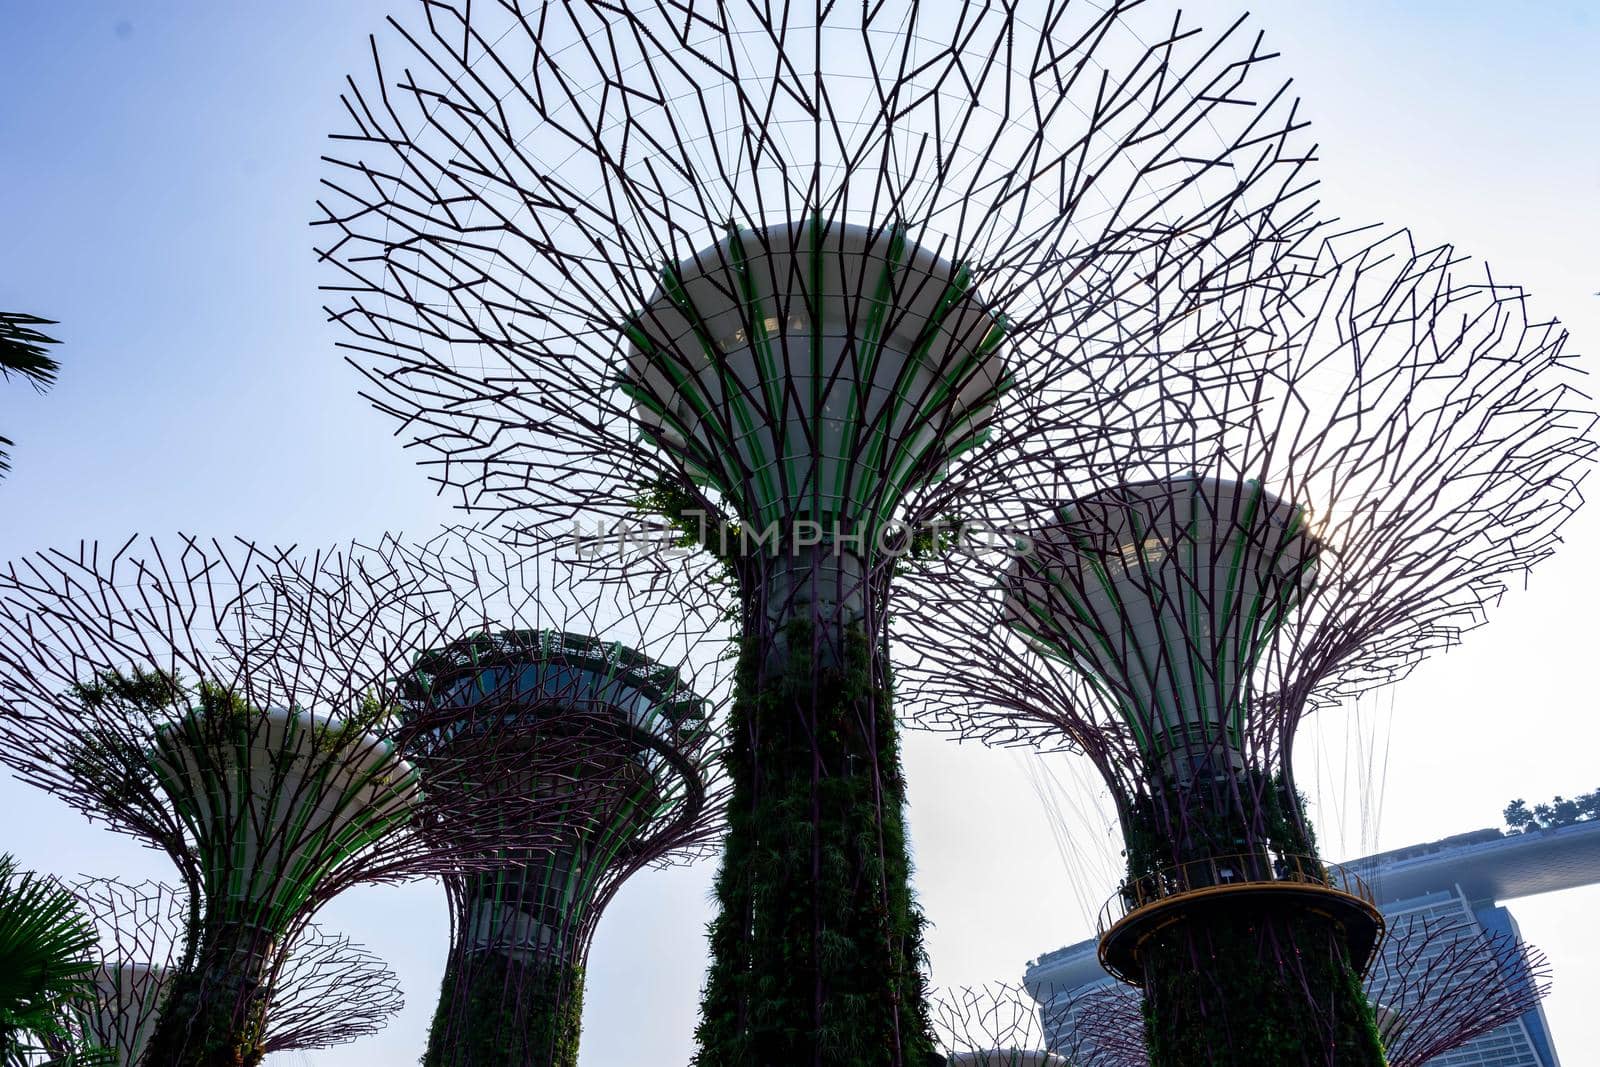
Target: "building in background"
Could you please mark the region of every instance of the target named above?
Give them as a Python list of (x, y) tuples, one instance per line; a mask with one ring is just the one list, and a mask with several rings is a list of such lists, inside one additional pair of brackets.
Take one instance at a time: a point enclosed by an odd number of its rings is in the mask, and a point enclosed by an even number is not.
[[(1459, 919), (1488, 932), (1519, 933), (1506, 901), (1600, 882), (1600, 821), (1586, 821), (1563, 827), (1507, 835), (1496, 829), (1484, 829), (1366, 857), (1348, 865), (1371, 884), (1386, 920), (1392, 925), (1408, 917)], [(1066, 1037), (1075, 1025), (1074, 1005), (1089, 988), (1116, 981), (1100, 966), (1095, 939), (1046, 953), (1028, 964), (1023, 984), (1038, 1003), (1049, 1047), (1071, 1047)], [(1432, 1067), (1559, 1067), (1560, 1062), (1541, 1007), (1533, 1009), (1519, 1019), (1431, 1061)], [(1382, 956), (1373, 966), (1385, 966)]]

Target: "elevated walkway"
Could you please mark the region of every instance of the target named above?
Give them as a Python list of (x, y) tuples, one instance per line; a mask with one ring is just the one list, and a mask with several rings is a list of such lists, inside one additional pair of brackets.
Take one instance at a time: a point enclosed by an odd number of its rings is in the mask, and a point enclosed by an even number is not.
[[(1370, 900), (1380, 908), (1440, 890), (1454, 890), (1457, 886), (1468, 900), (1494, 903), (1600, 883), (1600, 824), (1598, 820), (1524, 834), (1504, 834), (1494, 829), (1480, 830), (1364, 857), (1343, 866), (1370, 890)], [(1111, 976), (1100, 963), (1096, 938), (1040, 955), (1027, 965), (1023, 983), (1035, 996), (1046, 990), (1060, 991), (1107, 981)], [(1102, 916), (1102, 925), (1113, 925), (1122, 916)]]

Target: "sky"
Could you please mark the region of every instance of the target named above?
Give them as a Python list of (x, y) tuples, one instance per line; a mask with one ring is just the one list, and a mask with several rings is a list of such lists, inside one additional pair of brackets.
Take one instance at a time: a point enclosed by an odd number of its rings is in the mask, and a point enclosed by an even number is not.
[[(45, 397), (15, 383), (0, 386), (0, 432), (15, 439), (14, 472), (0, 484), (0, 559), (87, 539), (184, 531), (315, 546), (391, 530), (423, 535), (455, 517), (380, 415), (368, 409), (322, 315), (311, 229), (326, 132), (341, 126), (340, 79), (366, 64), (366, 34), (404, 0), (101, 3), (4, 0), (0, 5), (7, 46), (0, 86), (0, 307), (60, 319), (62, 381)], [(1452, 241), (1535, 293), (1534, 310), (1567, 321), (1577, 353), (1599, 349), (1600, 122), (1600, 17), (1582, 0), (1515, 5), (1489, 0), (1258, 0), (1252, 12), (1315, 123), (1325, 209), (1353, 221), (1411, 225), (1424, 243)], [(1338, 859), (1497, 824), (1506, 801), (1599, 788), (1600, 702), (1593, 683), (1600, 577), (1600, 509), (1590, 508), (1567, 528), (1567, 544), (1492, 614), (1489, 625), (1362, 709), (1311, 722), (1301, 767), (1326, 851)], [(958, 986), (1018, 978), (1027, 959), (1089, 935), (1094, 907), (1113, 889), (1108, 828), (1089, 813), (1060, 851), (1025, 757), (913, 734), (906, 743), (911, 829), (935, 983)], [(581, 1067), (686, 1062), (690, 1052), (713, 864), (636, 875), (607, 911), (591, 959)], [(409, 1006), (382, 1035), (330, 1051), (273, 1057), (273, 1067), (414, 1063), (432, 1008), (447, 935), (442, 892), (420, 885), (351, 890), (320, 917), (385, 956), (401, 975)], [(1513, 903), (1525, 936), (1550, 955), (1556, 983), (1546, 1007), (1558, 1049), (1600, 1048), (1600, 886)], [(0, 781), (0, 845), (27, 866), (71, 876), (171, 877), (164, 857), (85, 822), (54, 800), (6, 778)], [(1209, 26), (1232, 20), (1240, 5), (1209, 0), (1183, 6)], [(1357, 758), (1375, 728), (1373, 760)], [(1352, 765), (1380, 770), (1364, 785)]]

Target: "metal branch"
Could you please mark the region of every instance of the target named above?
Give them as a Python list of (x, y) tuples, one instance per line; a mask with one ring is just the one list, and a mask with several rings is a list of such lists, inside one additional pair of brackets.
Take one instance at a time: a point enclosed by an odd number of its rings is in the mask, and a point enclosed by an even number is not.
[[(24, 780), (56, 794), (86, 814), (166, 852), (177, 867), (189, 902), (189, 924), (175, 981), (182, 989), (152, 1042), (168, 1057), (203, 1040), (258, 1042), (271, 1008), (271, 978), (309, 919), (332, 897), (354, 885), (469, 872), (502, 865), (506, 850), (545, 851), (560, 843), (566, 806), (585, 786), (578, 772), (587, 738), (569, 738), (570, 787), (565, 795), (419, 788), (419, 777), (507, 784), (518, 780), (526, 754), (520, 741), (492, 735), (448, 751), (405, 721), (394, 685), (422, 649), (442, 647), (461, 633), (461, 613), (480, 603), (486, 590), (462, 591), (398, 563), (406, 550), (390, 538), (373, 547), (310, 552), (183, 538), (173, 548), (154, 543), (39, 553), (9, 565), (0, 582), (0, 759)], [(501, 822), (481, 817), (492, 794)]]
[[(95, 977), (101, 993), (97, 1009), (81, 1020), (86, 1040), (113, 1052), (121, 1065), (137, 1064), (153, 1029), (171, 979), (182, 964), (190, 922), (188, 895), (179, 888), (156, 882), (125, 884), (112, 879), (90, 878), (76, 882), (71, 889), (100, 931), (102, 964)], [(271, 1052), (320, 1048), (348, 1042), (379, 1031), (404, 1005), (397, 978), (380, 959), (344, 936), (327, 934), (313, 923), (283, 953), (273, 978), (265, 1050)]]
[[(1508, 934), (1491, 932), (1455, 917), (1408, 916), (1390, 930), (1382, 954), (1365, 983), (1366, 995), (1375, 1007), (1387, 1061), (1399, 1067), (1419, 1067), (1494, 1031), (1536, 1008), (1549, 989), (1549, 969), (1544, 954)], [(1145, 1046), (1143, 1000), (1138, 990), (1122, 984), (1063, 990), (1002, 983), (979, 988), (944, 991), (933, 1000), (933, 1021), (946, 1055), (977, 1067), (1020, 1067), (1019, 1050), (1047, 1050), (1074, 1067), (1146, 1067), (1151, 1061)]]
[[(780, 254), (790, 227), (858, 225), (875, 234), (895, 233), (962, 269), (972, 292), (1004, 319), (1009, 401), (986, 428), (989, 448), (960, 457), (955, 480), (928, 484), (945, 466), (909, 469), (901, 518), (937, 518), (970, 488), (996, 478), (1047, 426), (1070, 438), (1080, 417), (1126, 398), (1154, 360), (1176, 353), (1197, 361), (1236, 331), (1235, 294), (1253, 282), (1292, 289), (1311, 208), (1295, 103), (1266, 79), (1272, 56), (1239, 24), (1212, 33), (1126, 2), (1099, 7), (1044, 0), (1001, 7), (968, 2), (942, 12), (937, 27), (913, 4), (724, 10), (686, 16), (678, 4), (428, 4), (425, 25), (392, 22), (367, 77), (348, 82), (348, 129), (336, 135), (322, 206), (320, 254), (331, 267), (329, 316), (348, 331), (345, 345), (375, 405), (395, 416), (467, 506), (511, 510), (525, 524), (635, 518), (651, 485), (683, 481), (683, 469), (637, 433), (638, 392), (621, 390), (628, 338), (665, 320), (651, 307), (669, 269), (740, 230), (748, 263)], [(728, 331), (753, 336), (820, 311), (815, 292), (762, 320), (746, 305)], [(752, 520), (741, 500), (750, 487), (720, 479), (710, 488), (683, 485), (711, 514)], [(759, 417), (774, 419), (809, 387), (791, 381), (756, 401)], [(724, 397), (705, 418), (724, 435), (739, 425), (735, 398)], [(930, 427), (942, 436), (959, 426), (959, 412), (932, 412)], [(909, 406), (929, 407), (921, 386), (910, 384)], [(864, 351), (841, 374), (844, 382), (860, 376)]]
[(452, 935), (445, 985), (425, 1060), (434, 1064), (476, 1063), (488, 1055), (505, 1064), (561, 1062), (574, 1041), (589, 948), (605, 907), (628, 878), (645, 867), (701, 857), (724, 829), (728, 782), (718, 766), (724, 749), (709, 710), (726, 688), (727, 665), (714, 617), (697, 624), (678, 607), (618, 595), (618, 588), (560, 584), (549, 560), (525, 557), (477, 531), (454, 531), (425, 544), (400, 548), (385, 558), (423, 585), (472, 591), (470, 626), (418, 656), (400, 685), (407, 728), (435, 752), (471, 752), (483, 745), (521, 753), (508, 776), (471, 770), (471, 759), (456, 759), (468, 772), (437, 774), (423, 763), (423, 788), (478, 807), (480, 821), (491, 831), (504, 828), (507, 809), (490, 798), (502, 795), (542, 802), (552, 846), (536, 852), (514, 846), (515, 834), (493, 852), (494, 869), (447, 875)]

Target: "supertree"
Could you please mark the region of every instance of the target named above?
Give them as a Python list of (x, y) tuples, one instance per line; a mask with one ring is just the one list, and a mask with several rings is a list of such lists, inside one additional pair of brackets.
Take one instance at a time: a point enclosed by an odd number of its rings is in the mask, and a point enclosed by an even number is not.
[(369, 79), (351, 81), (320, 220), (339, 322), (375, 405), (396, 417), (467, 506), (503, 511), (545, 536), (591, 516), (627, 525), (649, 514), (705, 555), (689, 569), (728, 593), (741, 628), (741, 657), (729, 729), (732, 800), (699, 1036), (701, 1064), (917, 1063), (933, 1055), (924, 1005), (920, 914), (911, 895), (884, 623), (896, 555), (941, 540), (936, 525), (1054, 427), (1050, 448), (1065, 449), (1083, 413), (1115, 408), (1134, 418), (1155, 353), (1181, 352), (1199, 364), (1235, 332), (1231, 314), (1194, 315), (1251, 284), (1294, 289), (1308, 212), (1294, 105), (1280, 87), (1255, 91), (1267, 54), (1237, 25), (1210, 35), (1133, 3), (757, 5), (428, 3), (416, 28), (396, 22)]
[(959, 554), (929, 560), (908, 588), (906, 637), (927, 723), (991, 742), (1062, 747), (1087, 754), (1110, 787), (1122, 822), (1128, 878), (1102, 917), (1101, 959), (1113, 973), (1142, 987), (1153, 1064), (1380, 1063), (1378, 1032), (1358, 982), (1381, 932), (1381, 918), (1360, 880), (1322, 862), (1293, 779), (1294, 734), (1305, 713), (1402, 676), (1427, 653), (1454, 644), (1517, 576), (1554, 550), (1561, 524), (1577, 505), (1593, 419), (1576, 387), (1559, 325), (1530, 317), (1523, 293), (1466, 264), (1451, 247), (1418, 249), (1408, 235), (1352, 231), (1326, 240), (1299, 291), (1261, 302), (1233, 357), (1204, 377), (1179, 368), (1151, 385), (1165, 411), (1125, 444), (1113, 435), (1092, 462), (1018, 465), (1009, 493), (984, 503), (1011, 517), (1020, 535), (1010, 559)]
[(1055, 1050), (1048, 1051), (1039, 1018), (1024, 989), (1007, 983), (986, 987), (945, 990), (932, 995), (930, 1012), (936, 1040), (950, 1067), (1099, 1067), (1080, 1063)]
[[(587, 955), (602, 911), (627, 878), (649, 865), (696, 857), (720, 828), (724, 796), (716, 764), (721, 751), (706, 697), (717, 697), (726, 664), (717, 657), (719, 619), (704, 619), (645, 595), (620, 596), (621, 589), (572, 585), (549, 560), (522, 557), (477, 531), (456, 531), (388, 557), (428, 585), (468, 594), (470, 614), (453, 640), (419, 653), (399, 689), (407, 726), (453, 766), (470, 766), (477, 747), (520, 751), (514, 776), (497, 786), (536, 799), (543, 833), (512, 829), (510, 841), (550, 835), (547, 849), (497, 848), (494, 868), (445, 877), (453, 925), (450, 957), (425, 1058), (428, 1067), (576, 1067)], [(423, 788), (481, 796), (487, 785), (466, 772), (436, 786), (424, 769)], [(491, 804), (481, 814), (491, 824), (505, 817)], [(647, 646), (663, 658), (653, 659), (635, 649)]]
[[(1363, 988), (1374, 1010), (1389, 1067), (1418, 1067), (1489, 1034), (1533, 1010), (1549, 990), (1549, 969), (1544, 955), (1511, 934), (1487, 930), (1452, 916), (1408, 915), (1391, 927)], [(944, 1027), (967, 1044), (996, 1043), (1022, 1035), (1063, 1055), (1073, 1067), (1148, 1067), (1151, 1061), (1144, 1039), (1145, 1023), (1139, 991), (1127, 985), (1112, 985), (1057, 996), (1047, 988), (1027, 991), (1038, 1003), (1047, 1040), (1017, 1013), (1023, 990), (1008, 986), (968, 993), (943, 1009)]]
[[(132, 885), (105, 878), (85, 878), (71, 884), (72, 892), (97, 927), (101, 960), (94, 976), (99, 995), (93, 1008), (79, 1020), (84, 1044), (109, 1051), (119, 1067), (138, 1067), (155, 1028), (162, 1000), (181, 964), (189, 907), (187, 893), (172, 885), (149, 881)], [(381, 960), (343, 936), (329, 935), (312, 923), (286, 951), (286, 961), (276, 980), (263, 1048), (266, 1053), (319, 1048), (353, 1041), (380, 1030), (405, 1003), (396, 976)]]
[[(1057, 1000), (1041, 1010), (1041, 1020), (1055, 1031), (1057, 1046), (1063, 1049), (1073, 1067), (1147, 1067), (1148, 1061), (1141, 996), (1129, 986), (1103, 986), (1068, 997), (1065, 1002)], [(1070, 1020), (1070, 1026), (1060, 1026), (1062, 1019)]]
[(1456, 918), (1412, 915), (1391, 926), (1382, 951), (1366, 983), (1367, 995), (1375, 1007), (1390, 1067), (1417, 1067), (1508, 1024), (1535, 1008), (1550, 989), (1550, 969), (1545, 955), (1509, 934), (1485, 930)]
[[(149, 1043), (147, 1061), (169, 1066), (259, 1063), (269, 1031), (274, 983), (304, 926), (326, 901), (350, 886), (459, 871), (502, 845), (536, 847), (539, 841), (480, 840), (485, 828), (460, 792), (421, 793), (389, 687), (418, 649), (436, 646), (453, 627), (428, 589), (367, 553), (262, 548), (245, 542), (206, 542), (190, 537), (167, 549), (156, 543), (42, 552), (11, 563), (0, 578), (0, 758), (20, 779), (51, 792), (91, 818), (161, 849), (174, 862), (189, 902), (182, 954)], [(480, 778), (515, 761), (481, 745), (469, 773)], [(540, 824), (507, 796), (496, 800), (521, 827)], [(451, 773), (438, 754), (424, 751), (437, 781)]]

